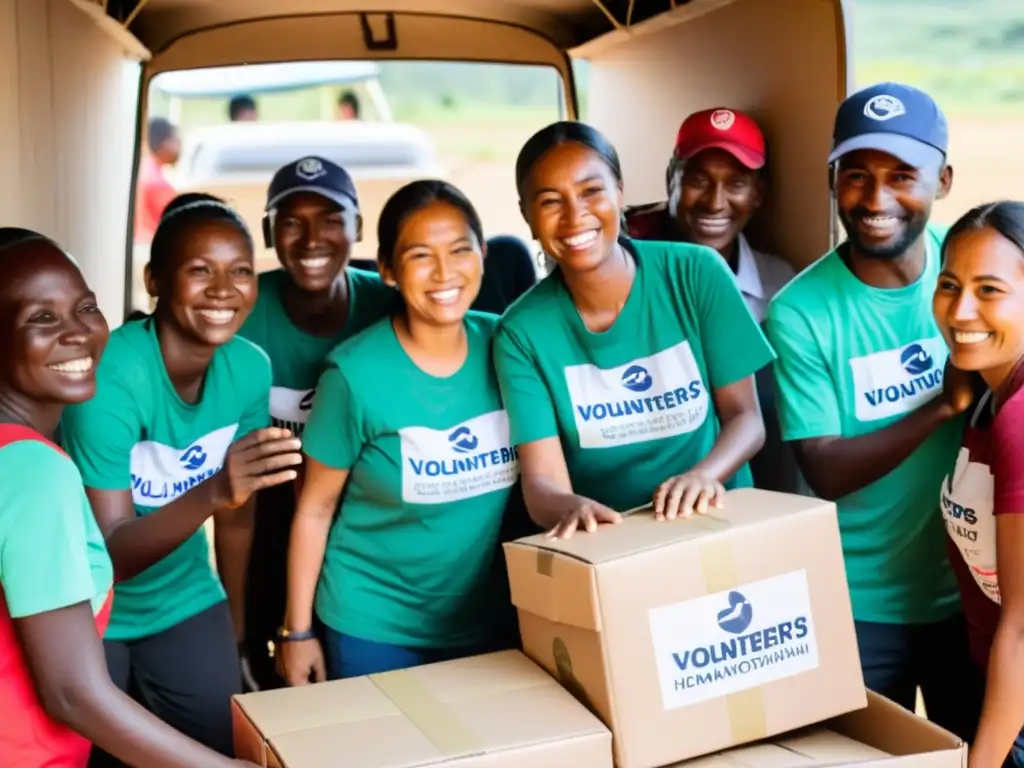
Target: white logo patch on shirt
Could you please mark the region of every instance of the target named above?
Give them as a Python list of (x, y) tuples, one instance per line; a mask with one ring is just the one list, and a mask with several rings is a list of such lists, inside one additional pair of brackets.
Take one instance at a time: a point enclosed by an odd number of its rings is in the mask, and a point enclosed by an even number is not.
[(660, 352), (611, 369), (603, 369), (591, 364), (568, 366), (564, 370), (581, 448), (605, 448), (645, 442), (695, 431), (706, 421), (709, 405), (708, 393), (689, 342), (685, 341)]
[(152, 441), (141, 441), (132, 448), (130, 462), (132, 478), (132, 494), (135, 505), (147, 507), (162, 507), (215, 474), (221, 467), (238, 428), (237, 422), (214, 431), (194, 441), (183, 449)]
[(867, 422), (904, 414), (914, 410), (942, 392), (943, 373), (948, 351), (942, 338), (937, 336), (918, 340), (897, 348), (850, 359), (855, 401), (855, 415), (859, 421)]
[(969, 449), (961, 447), (953, 474), (945, 479), (942, 486), (941, 507), (948, 535), (959, 550), (972, 576), (984, 594), (995, 603), (1001, 603), (997, 572), (996, 523), (994, 512), (994, 479), (989, 467), (981, 463), (969, 461)]
[(398, 430), (401, 447), (402, 477), (402, 500), (407, 503), (434, 504), (458, 501), (511, 487), (518, 478), (518, 453), (511, 443), (507, 413), (501, 409), (470, 419), (443, 431), (422, 427), (408, 427)]
[(291, 425), (298, 424), (304, 425), (308, 420), (310, 410), (316, 389), (296, 389), (274, 386), (270, 392), (270, 415), (275, 423), (291, 428)]

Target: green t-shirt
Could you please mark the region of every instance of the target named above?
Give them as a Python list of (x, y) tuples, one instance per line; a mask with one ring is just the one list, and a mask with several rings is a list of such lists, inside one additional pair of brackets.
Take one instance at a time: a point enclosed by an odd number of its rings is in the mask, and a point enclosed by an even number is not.
[[(720, 431), (711, 392), (754, 374), (773, 359), (773, 352), (746, 304), (724, 260), (712, 249), (691, 244), (622, 240), (637, 262), (634, 285), (618, 317), (607, 331), (595, 334), (585, 327), (559, 270), (554, 271), (504, 313), (495, 340), (495, 364), (516, 445), (559, 436), (575, 492), (621, 511), (650, 503), (658, 485), (671, 476), (688, 471), (709, 453)], [(744, 487), (753, 484), (748, 464), (725, 482), (726, 487)]]
[[(113, 332), (97, 371), (98, 391), (90, 401), (66, 409), (61, 423), (65, 448), (80, 468), (86, 486), (102, 490), (131, 490), (136, 515), (143, 516), (160, 508), (214, 475), (221, 467), (229, 446), (246, 434), (269, 424), (270, 363), (265, 353), (251, 342), (236, 337), (215, 351), (206, 374), (199, 403), (185, 403), (171, 384), (160, 350), (153, 319), (148, 318), (127, 323)], [(211, 568), (206, 532), (201, 528), (172, 553), (133, 578), (116, 584), (114, 608), (106, 638), (120, 642), (155, 635), (225, 599), (224, 587)]]
[[(778, 410), (783, 439), (793, 441), (826, 436), (856, 437), (889, 426), (941, 393), (948, 350), (932, 314), (932, 299), (940, 266), (940, 246), (945, 230), (931, 225), (927, 235), (927, 262), (921, 278), (911, 285), (897, 289), (879, 289), (866, 285), (851, 272), (837, 251), (831, 252), (806, 269), (776, 296), (768, 308), (765, 328), (779, 356), (774, 367), (778, 393)], [(942, 620), (958, 610), (957, 586), (945, 554), (945, 536), (937, 489), (956, 459), (962, 422), (955, 419), (934, 432), (912, 455), (885, 477), (837, 501), (839, 520), (855, 619), (859, 621), (915, 624)]]
[(273, 367), (273, 384), (270, 395), (270, 409), (273, 425), (293, 430), (297, 436), (301, 436), (309, 413), (317, 381), (324, 368), (324, 360), (329, 352), (341, 342), (396, 311), (400, 305), (400, 294), (383, 283), (377, 274), (349, 267), (346, 272), (349, 294), (349, 309), (347, 322), (339, 334), (326, 337), (311, 335), (295, 326), (286, 313), (282, 300), (282, 294), (290, 278), (283, 268), (261, 273), (259, 280), (259, 297), (255, 307), (239, 331), (239, 335), (248, 339), (266, 351)]
[(40, 441), (28, 439), (10, 443), (0, 449), (0, 584), (11, 618), (22, 618), (90, 601), (94, 614), (98, 614), (108, 597), (113, 577), (111, 562), (84, 490), (81, 476), (73, 462), (54, 448)]
[(493, 560), (505, 506), (518, 477), (518, 455), (509, 440), (509, 428), (491, 363), (491, 343), (496, 316), (472, 312), (467, 315), (468, 357), (458, 372), (443, 379), (425, 373), (406, 355), (388, 318), (339, 346), (328, 356), (328, 368), (320, 379), (304, 438), (305, 453), (328, 466), (351, 471), (338, 514), (331, 529), (316, 597), (316, 610), (322, 621), (337, 631), (375, 642), (427, 648), (462, 647), (483, 641), (492, 630), (488, 601), (493, 600)]

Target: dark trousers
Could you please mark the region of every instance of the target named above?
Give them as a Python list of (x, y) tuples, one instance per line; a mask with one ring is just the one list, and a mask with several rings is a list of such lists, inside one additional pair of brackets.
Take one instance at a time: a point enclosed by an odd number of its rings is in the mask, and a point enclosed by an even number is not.
[(277, 629), (283, 624), (286, 602), (287, 576), (287, 554), (295, 503), (294, 489), (291, 484), (283, 484), (260, 492), (257, 496), (254, 529), (246, 596), (245, 652), (252, 677), (260, 690), (265, 690), (286, 687), (285, 681), (277, 674), (273, 652)]
[[(159, 634), (139, 640), (127, 642), (104, 641), (109, 676), (117, 686), (130, 694), (158, 718), (195, 740), (227, 756), (233, 756), (231, 697), (241, 692), (241, 672), (230, 612), (226, 602), (221, 602)], [(94, 746), (89, 768), (120, 768), (124, 764)]]
[(921, 625), (905, 625), (859, 622), (855, 623), (865, 686), (911, 711), (915, 709), (917, 687), (921, 688), (928, 719), (971, 744), (979, 722), (985, 679), (974, 663), (969, 652), (966, 624), (962, 613), (944, 621)]

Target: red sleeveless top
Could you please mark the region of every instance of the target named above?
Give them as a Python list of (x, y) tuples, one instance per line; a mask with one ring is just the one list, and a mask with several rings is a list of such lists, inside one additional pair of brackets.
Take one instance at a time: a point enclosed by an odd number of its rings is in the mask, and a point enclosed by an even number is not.
[[(0, 756), (0, 764), (28, 768), (85, 768), (88, 762), (91, 745), (86, 738), (49, 718), (39, 700), (0, 584)], [(32, 429), (14, 425), (0, 425), (0, 448), (24, 440), (38, 440), (66, 455), (60, 448)], [(111, 589), (101, 610), (95, 618), (97, 631), (102, 637), (110, 617), (113, 593)]]

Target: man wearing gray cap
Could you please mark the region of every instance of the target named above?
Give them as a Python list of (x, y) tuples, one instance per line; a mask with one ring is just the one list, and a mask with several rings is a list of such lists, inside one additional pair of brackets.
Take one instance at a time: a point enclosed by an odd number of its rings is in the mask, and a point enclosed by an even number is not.
[(829, 160), (833, 192), (848, 239), (799, 275), (776, 296), (767, 309), (766, 331), (779, 356), (774, 367), (783, 440), (792, 441), (803, 475), (819, 497), (836, 501), (865, 685), (912, 710), (920, 685), (929, 718), (968, 741), (973, 738), (980, 711), (982, 681), (970, 662), (966, 631), (954, 576), (947, 559), (937, 488), (955, 459), (964, 412), (973, 400), (972, 379), (946, 365), (948, 351), (933, 318), (931, 303), (940, 268), (943, 228), (929, 222), (934, 202), (948, 195), (954, 173), (947, 162), (948, 129), (944, 114), (926, 93), (905, 85), (884, 82), (851, 95), (838, 109)]

